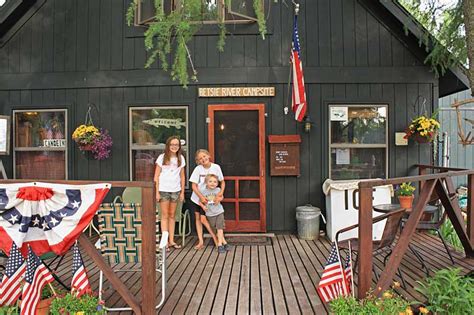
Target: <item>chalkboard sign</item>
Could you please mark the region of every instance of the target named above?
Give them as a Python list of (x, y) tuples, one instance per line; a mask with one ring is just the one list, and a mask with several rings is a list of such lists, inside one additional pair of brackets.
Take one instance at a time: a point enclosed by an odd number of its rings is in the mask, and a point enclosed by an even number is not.
[(271, 135), (267, 138), (270, 144), (270, 176), (300, 176), (300, 145), (301, 139), (299, 135)]

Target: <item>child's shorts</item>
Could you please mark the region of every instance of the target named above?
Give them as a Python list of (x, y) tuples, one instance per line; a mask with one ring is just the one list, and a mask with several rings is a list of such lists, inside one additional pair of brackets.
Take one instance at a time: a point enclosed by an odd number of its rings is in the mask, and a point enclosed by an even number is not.
[(181, 191), (175, 192), (164, 192), (160, 191), (160, 202), (162, 201), (166, 201), (177, 202), (179, 198), (180, 192)]
[(207, 218), (209, 222), (211, 227), (215, 230), (223, 230), (225, 227), (224, 213), (221, 213), (221, 214), (214, 216), (210, 216), (212, 217), (207, 216)]
[(192, 201), (190, 201), (188, 207), (190, 210), (201, 215), (205, 215), (205, 211), (197, 204)]

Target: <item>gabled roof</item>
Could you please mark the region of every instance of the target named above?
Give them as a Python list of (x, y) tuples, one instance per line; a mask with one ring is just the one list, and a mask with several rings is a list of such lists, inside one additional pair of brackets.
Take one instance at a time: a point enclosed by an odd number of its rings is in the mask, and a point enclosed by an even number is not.
[[(398, 21), (400, 28), (406, 27), (412, 37), (413, 35), (418, 41), (422, 39), (423, 35), (426, 31), (424, 27), (396, 0), (379, 0), (379, 3)], [(439, 78), (439, 97), (440, 97), (455, 93), (469, 88), (469, 81), (463, 69), (463, 66), (459, 64), (448, 69), (444, 75)], [(433, 45), (429, 45), (428, 50), (432, 49)], [(435, 37), (430, 37), (433, 42)]]
[(14, 34), (32, 15), (44, 2), (45, 0), (37, 1), (39, 0), (6, 0), (0, 8), (0, 46), (7, 41), (10, 36), (9, 35)]

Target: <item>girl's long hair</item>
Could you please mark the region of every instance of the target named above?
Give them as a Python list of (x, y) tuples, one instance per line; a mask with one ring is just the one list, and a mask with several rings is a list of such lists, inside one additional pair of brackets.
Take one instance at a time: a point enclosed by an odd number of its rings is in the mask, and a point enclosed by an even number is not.
[(171, 155), (170, 146), (172, 140), (178, 140), (179, 146), (179, 148), (177, 152), (176, 152), (178, 167), (182, 166), (181, 165), (181, 161), (182, 151), (180, 138), (177, 136), (172, 136), (168, 138), (166, 142), (164, 156), (163, 161), (163, 165), (167, 165), (170, 164)]

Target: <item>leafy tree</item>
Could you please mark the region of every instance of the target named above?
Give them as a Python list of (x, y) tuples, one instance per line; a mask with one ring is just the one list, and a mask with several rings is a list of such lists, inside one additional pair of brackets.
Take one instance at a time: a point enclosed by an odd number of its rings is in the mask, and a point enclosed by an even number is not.
[(474, 92), (474, 67), (468, 67), (474, 60), (474, 0), (398, 0), (425, 28), (422, 38), (420, 40), (420, 45), (424, 45), (431, 50), (425, 60), (425, 62), (430, 64), (433, 70), (437, 75), (443, 74), (449, 67), (460, 64), (464, 65), (468, 69), (463, 69), (470, 80), (470, 87)]

